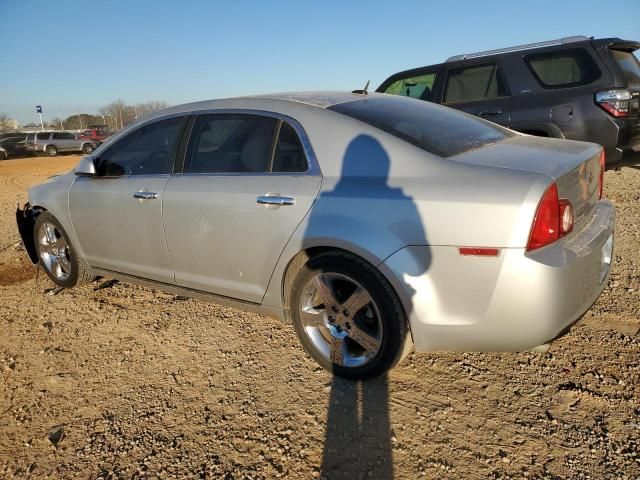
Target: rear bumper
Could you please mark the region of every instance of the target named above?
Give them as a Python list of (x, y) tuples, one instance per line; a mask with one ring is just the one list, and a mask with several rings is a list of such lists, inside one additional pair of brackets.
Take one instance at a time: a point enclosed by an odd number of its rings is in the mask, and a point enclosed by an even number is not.
[[(498, 257), (460, 256), (456, 246), (415, 246), (404, 248), (387, 259), (380, 267), (400, 296), (408, 315), (413, 339), (417, 350), (430, 351), (441, 350), (464, 351), (521, 351), (530, 349), (550, 341), (584, 314), (596, 300), (606, 285), (612, 256), (615, 215), (614, 205), (607, 201), (600, 201), (589, 225), (580, 232), (554, 244), (527, 254), (524, 249), (502, 249)], [(603, 252), (608, 241), (610, 246), (608, 254)]]

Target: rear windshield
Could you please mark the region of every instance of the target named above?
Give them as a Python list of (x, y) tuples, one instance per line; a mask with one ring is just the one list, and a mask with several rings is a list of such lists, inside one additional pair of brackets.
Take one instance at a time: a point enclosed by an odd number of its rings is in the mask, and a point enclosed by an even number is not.
[(611, 55), (622, 71), (629, 85), (640, 85), (640, 63), (632, 52), (611, 49)]
[(358, 120), (380, 129), (430, 153), (443, 157), (448, 157), (490, 144), (499, 142), (516, 134), (499, 126), (453, 109), (431, 103), (398, 96), (373, 98), (333, 105), (330, 109)]

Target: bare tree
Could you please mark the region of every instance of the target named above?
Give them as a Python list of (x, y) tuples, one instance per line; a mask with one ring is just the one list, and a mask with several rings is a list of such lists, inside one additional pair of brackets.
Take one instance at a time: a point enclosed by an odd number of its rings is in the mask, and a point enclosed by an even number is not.
[(155, 100), (147, 102), (138, 104), (135, 106), (136, 112), (139, 117), (144, 116), (163, 109), (167, 108), (167, 101), (162, 101)]
[(128, 105), (121, 99), (119, 99), (99, 109), (100, 114), (104, 116), (109, 129), (118, 130), (137, 119), (159, 110), (161, 110), (167, 107), (167, 102), (156, 100), (138, 104), (133, 106)]
[(10, 120), (11, 120), (8, 115), (4, 113), (0, 113), (0, 131), (9, 130), (12, 126)]

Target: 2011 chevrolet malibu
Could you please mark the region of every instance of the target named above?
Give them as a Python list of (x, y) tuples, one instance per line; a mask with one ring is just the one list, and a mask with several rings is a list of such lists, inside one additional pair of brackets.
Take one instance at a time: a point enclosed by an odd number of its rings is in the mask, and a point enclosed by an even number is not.
[(270, 95), (200, 102), (169, 108), (137, 122), (104, 143), (70, 172), (29, 189), (29, 202), (16, 212), (21, 237), (33, 263), (40, 263), (55, 285), (71, 287), (105, 276), (268, 314), (292, 323), (305, 350), (324, 368), (350, 379), (372, 378), (392, 368), (414, 345), (418, 351), (521, 351), (547, 344), (570, 326), (594, 303), (607, 282), (613, 250), (614, 206), (602, 198), (604, 159), (601, 147), (588, 143), (530, 137), (445, 107), (408, 98), (357, 91), (353, 93), (328, 92)]

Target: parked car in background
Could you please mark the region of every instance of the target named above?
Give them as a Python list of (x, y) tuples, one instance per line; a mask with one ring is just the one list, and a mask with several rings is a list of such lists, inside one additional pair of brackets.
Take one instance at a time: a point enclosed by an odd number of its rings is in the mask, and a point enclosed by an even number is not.
[(633, 52), (640, 48), (640, 42), (615, 38), (597, 39), (578, 36), (508, 48), (454, 56), (444, 63), (405, 71), (393, 75), (383, 82), (376, 91), (416, 98), (443, 104), (487, 119), (515, 130), (533, 135), (596, 142), (604, 147), (607, 165), (612, 165), (640, 151), (640, 64)]
[(87, 140), (92, 140), (96, 142), (100, 143), (105, 140), (109, 137), (108, 131), (104, 130), (96, 129), (87, 129), (79, 133), (79, 138)]
[(37, 154), (44, 153), (49, 156), (55, 156), (59, 153), (63, 153), (80, 152), (86, 154), (90, 154), (98, 145), (96, 141), (78, 138), (74, 133), (62, 131), (55, 131), (53, 132), (36, 132), (28, 135), (26, 141), (26, 150)]
[(8, 156), (7, 152), (4, 148), (0, 146), (0, 160), (4, 160), (8, 158)]
[(29, 203), (15, 213), (23, 241), (33, 263), (40, 262), (53, 283), (68, 288), (102, 275), (269, 314), (293, 323), (303, 347), (321, 366), (352, 380), (380, 375), (400, 361), (414, 343), (417, 350), (522, 351), (547, 343), (574, 322), (591, 306), (606, 285), (613, 251), (614, 206), (601, 198), (604, 166), (603, 149), (596, 144), (531, 137), (433, 103), (393, 95), (320, 92), (238, 98), (181, 105), (150, 115), (109, 139), (72, 171), (29, 189)]
[(14, 132), (8, 133), (0, 134), (0, 147), (2, 147), (8, 157), (12, 157), (19, 156), (24, 154), (26, 150), (26, 146), (25, 142), (27, 135), (26, 133)]

